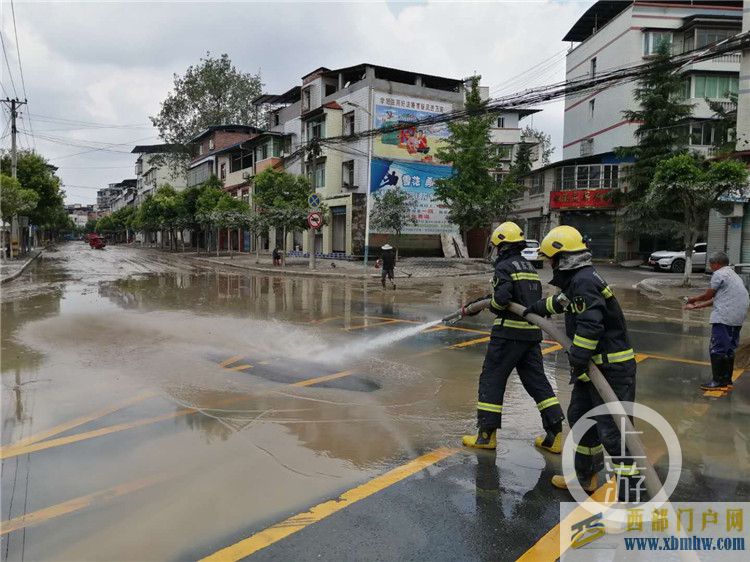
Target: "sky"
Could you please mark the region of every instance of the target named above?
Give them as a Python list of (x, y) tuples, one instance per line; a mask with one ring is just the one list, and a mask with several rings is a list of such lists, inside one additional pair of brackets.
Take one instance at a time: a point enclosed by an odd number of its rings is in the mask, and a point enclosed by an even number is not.
[[(95, 203), (96, 190), (134, 175), (133, 145), (159, 143), (158, 131), (150, 126), (149, 117), (157, 114), (173, 83), (173, 78), (210, 51), (215, 56), (226, 52), (239, 70), (261, 74), (267, 93), (280, 93), (299, 83), (302, 76), (317, 67), (339, 68), (365, 62), (459, 79), (478, 73), (492, 95), (505, 95), (564, 79), (564, 55), (569, 46), (561, 38), (594, 0), (545, 0), (477, 2), (400, 1), (376, 2), (125, 2), (32, 2), (14, 0), (15, 30), (10, 0), (1, 0), (0, 27), (7, 60), (0, 60), (2, 95), (29, 99), (21, 109), (19, 146), (33, 147), (55, 165), (64, 184), (67, 203)], [(552, 159), (560, 159), (563, 117), (562, 101), (542, 105), (543, 112), (522, 121), (551, 134), (556, 149)], [(9, 112), (3, 108), (1, 148), (9, 148)]]

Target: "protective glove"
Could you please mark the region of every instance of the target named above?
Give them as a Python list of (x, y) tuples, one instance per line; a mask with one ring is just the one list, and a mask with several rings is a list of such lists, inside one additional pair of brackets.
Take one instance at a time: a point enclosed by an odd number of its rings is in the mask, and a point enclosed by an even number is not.
[(524, 317), (531, 313), (544, 317), (549, 317), (550, 315), (546, 307), (546, 299), (542, 299), (528, 307), (522, 312)]
[(491, 299), (493, 295), (486, 295), (488, 296), (481, 297), (473, 300), (465, 304), (462, 308), (462, 316), (466, 317), (469, 316), (474, 316), (479, 314), (483, 310), (481, 309), (477, 310), (473, 312), (467, 312), (470, 306), (471, 305), (484, 300)]
[[(589, 366), (581, 364), (575, 362), (571, 362), (570, 367), (570, 384), (572, 384), (576, 381), (585, 382), (591, 382), (587, 372)], [(569, 360), (571, 357), (569, 353)]]

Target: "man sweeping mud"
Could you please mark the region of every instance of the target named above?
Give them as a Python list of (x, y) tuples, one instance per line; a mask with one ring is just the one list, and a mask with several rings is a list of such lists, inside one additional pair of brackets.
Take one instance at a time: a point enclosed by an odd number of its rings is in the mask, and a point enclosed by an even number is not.
[(490, 308), (498, 317), (494, 322), (480, 378), (477, 404), (478, 434), (463, 436), (464, 446), (486, 449), (496, 449), (496, 432), (501, 426), (504, 395), (508, 379), (514, 368), (518, 372), (522, 385), (537, 404), (546, 434), (536, 438), (535, 445), (555, 453), (561, 453), (562, 409), (544, 372), (540, 345), (542, 338), (542, 330), (506, 309), (511, 301), (528, 306), (540, 299), (542, 294), (540, 279), (533, 266), (520, 253), (526, 246), (526, 241), (519, 226), (512, 222), (504, 222), (494, 231), (491, 240), (498, 252), (493, 280), (493, 292)]

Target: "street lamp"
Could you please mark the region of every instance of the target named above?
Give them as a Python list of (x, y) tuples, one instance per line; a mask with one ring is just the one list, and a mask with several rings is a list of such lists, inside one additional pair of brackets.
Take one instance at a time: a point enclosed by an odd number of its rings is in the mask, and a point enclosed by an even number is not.
[[(370, 210), (371, 175), (372, 155), (372, 136), (371, 133), (368, 137), (367, 172), (366, 199), (366, 217), (363, 266), (367, 274), (367, 269), (369, 253)], [(371, 129), (374, 125), (374, 118), (372, 112), (359, 104), (349, 101), (345, 101), (344, 104), (357, 108), (365, 112), (370, 118), (368, 122)], [(372, 91), (368, 100), (372, 108)]]

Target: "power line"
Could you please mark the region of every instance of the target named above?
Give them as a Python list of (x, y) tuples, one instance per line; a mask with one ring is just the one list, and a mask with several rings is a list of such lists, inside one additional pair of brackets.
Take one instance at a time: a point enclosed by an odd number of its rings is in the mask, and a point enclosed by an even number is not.
[(6, 66), (14, 94), (15, 97), (18, 98), (18, 93), (14, 82), (13, 77), (8, 59), (7, 52), (7, 48), (6, 48), (3, 36), (2, 31), (0, 31), (0, 43), (2, 46), (3, 53)]
[[(25, 81), (20, 54), (20, 47), (17, 30), (14, 6), (13, 0), (11, 0), (11, 6), (14, 34), (16, 46), (16, 52), (21, 80), (24, 97), (25, 100), (29, 100), (26, 92)], [(33, 128), (30, 116), (28, 117), (29, 128), (31, 132), (31, 137), (34, 144), (34, 150), (36, 147), (33, 132)]]

